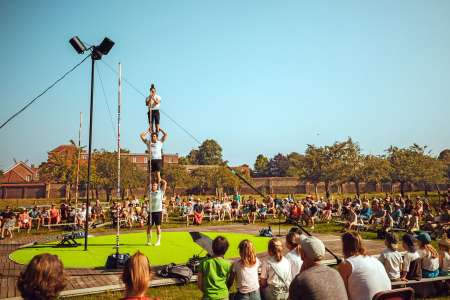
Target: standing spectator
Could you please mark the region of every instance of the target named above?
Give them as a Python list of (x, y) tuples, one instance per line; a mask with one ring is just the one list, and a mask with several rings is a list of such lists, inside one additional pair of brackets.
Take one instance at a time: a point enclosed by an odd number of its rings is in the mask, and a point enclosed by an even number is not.
[(425, 278), (436, 278), (439, 274), (439, 255), (437, 251), (431, 244), (431, 238), (429, 234), (425, 232), (421, 232), (415, 237), (419, 242), (419, 248), (418, 252), (420, 256), (422, 263), (422, 276)]
[(402, 267), (401, 278), (402, 280), (415, 279), (421, 279), (422, 275), (421, 274), (421, 263), (419, 254), (416, 248), (413, 235), (408, 234), (404, 234), (402, 238), (402, 247), (406, 252), (403, 257), (403, 262)]
[(250, 199), (249, 208), (248, 219), (248, 223), (250, 224), (254, 224), (256, 219), (256, 215), (257, 209), (256, 201), (254, 199)]
[(286, 237), (286, 247), (287, 247), (289, 251), (285, 256), (288, 261), (289, 261), (291, 268), (291, 273), (292, 277), (294, 277), (300, 272), (301, 268), (303, 262), (301, 258), (300, 243), (301, 238), (299, 233), (295, 232), (289, 232)]
[(138, 250), (133, 256), (131, 256), (127, 262), (122, 274), (122, 280), (125, 285), (125, 297), (121, 300), (151, 300), (151, 298), (144, 296), (147, 290), (151, 279), (151, 268), (147, 257)]
[(258, 270), (260, 266), (260, 262), (255, 253), (254, 247), (252, 242), (248, 240), (242, 240), (239, 245), (240, 259), (235, 261), (233, 264), (228, 283), (228, 287), (232, 286), (234, 280), (236, 279), (237, 288), (238, 290), (234, 300), (261, 300), (259, 289)]
[(366, 254), (366, 250), (362, 244), (362, 240), (359, 234), (355, 232), (349, 232), (342, 235), (343, 252), (345, 259), (345, 261), (338, 265), (338, 269), (343, 279), (349, 298), (353, 300), (371, 300), (375, 294), (381, 291), (391, 290), (391, 282), (382, 264), (375, 258)]
[(387, 248), (380, 254), (379, 258), (380, 262), (384, 265), (386, 271), (391, 281), (400, 281), (401, 274), (402, 256), (397, 250), (398, 246), (398, 239), (396, 235), (392, 232), (388, 232), (385, 236), (385, 244)]
[(269, 257), (262, 265), (260, 278), (261, 287), (263, 288), (262, 292), (265, 300), (284, 300), (288, 298), (289, 288), (292, 279), (290, 262), (282, 255), (283, 247), (281, 240), (274, 238), (269, 241), (268, 250)]
[(230, 245), (225, 237), (219, 236), (214, 239), (212, 244), (213, 256), (201, 262), (199, 269), (197, 282), (198, 288), (202, 291), (204, 300), (217, 299), (228, 299), (229, 295), (227, 284), (231, 269), (231, 263), (223, 258)]
[(5, 238), (5, 233), (9, 234), (11, 239), (13, 236), (13, 230), (15, 226), (16, 222), (16, 217), (15, 213), (11, 210), (10, 206), (6, 206), (6, 207), (5, 211), (0, 214), (1, 222), (1, 236), (0, 240)]
[(66, 277), (62, 263), (56, 255), (46, 254), (41, 254), (34, 257), (20, 275), (18, 279), (17, 285), (22, 297), (26, 300), (51, 300), (59, 298), (59, 293), (66, 287)]
[(60, 222), (61, 216), (60, 218), (60, 213), (58, 209), (58, 207), (57, 209), (53, 203), (51, 206), (51, 208), (49, 213), (50, 215), (50, 224), (59, 224)]
[(322, 241), (314, 237), (306, 237), (301, 240), (301, 246), (300, 250), (303, 263), (302, 268), (302, 272), (297, 275), (293, 280), (289, 289), (289, 299), (294, 300), (332, 300), (336, 299), (343, 300), (348, 300), (346, 289), (343, 281), (338, 272), (334, 269), (320, 263), (320, 261), (325, 257), (325, 247)]

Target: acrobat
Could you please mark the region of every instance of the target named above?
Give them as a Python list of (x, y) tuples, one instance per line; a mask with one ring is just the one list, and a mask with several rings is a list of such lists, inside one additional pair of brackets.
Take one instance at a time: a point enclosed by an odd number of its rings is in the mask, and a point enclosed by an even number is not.
[[(141, 139), (147, 146), (150, 150), (151, 156), (151, 162), (149, 162), (151, 167), (152, 178), (156, 177), (155, 181), (159, 184), (161, 180), (161, 171), (163, 166), (162, 155), (162, 150), (163, 144), (166, 140), (168, 135), (164, 130), (160, 128), (159, 130), (163, 135), (161, 139), (158, 139), (158, 136), (156, 132), (151, 132), (151, 129), (148, 130), (140, 134)], [(150, 132), (150, 139), (147, 141), (146, 137)]]
[(147, 116), (148, 114), (148, 121), (151, 133), (152, 132), (157, 132), (157, 134), (160, 130), (160, 114), (159, 110), (161, 101), (161, 97), (160, 96), (156, 94), (156, 89), (154, 84), (151, 84), (150, 93), (150, 95), (146, 98), (145, 102), (148, 109)]
[(157, 239), (155, 246), (159, 246), (161, 242), (161, 227), (163, 207), (163, 202), (165, 191), (166, 191), (167, 183), (165, 180), (161, 179), (159, 185), (157, 182), (153, 182), (150, 189), (148, 191), (148, 196), (149, 202), (148, 206), (150, 211), (147, 222), (147, 245), (152, 246), (152, 225), (156, 225)]

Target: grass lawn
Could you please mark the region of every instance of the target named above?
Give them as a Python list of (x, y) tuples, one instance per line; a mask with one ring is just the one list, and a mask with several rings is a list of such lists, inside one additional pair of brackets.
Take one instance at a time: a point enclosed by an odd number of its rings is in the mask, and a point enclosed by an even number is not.
[[(205, 254), (205, 252), (200, 246), (193, 242), (189, 232), (163, 232), (162, 237), (162, 244), (158, 247), (145, 245), (146, 241), (146, 233), (144, 231), (136, 233), (121, 234), (120, 239), (121, 245), (120, 252), (133, 254), (138, 250), (144, 253), (149, 259), (152, 265), (162, 265), (172, 263), (186, 263), (194, 254)], [(11, 259), (18, 263), (26, 264), (36, 255), (42, 253), (49, 253), (58, 255), (66, 268), (90, 268), (103, 267), (106, 261), (108, 255), (114, 253), (115, 235), (105, 235), (89, 238), (89, 244), (88, 251), (85, 253), (83, 245), (72, 248), (53, 248), (55, 242), (43, 245), (38, 245), (20, 249), (10, 254)], [(239, 256), (237, 247), (240, 241), (244, 239), (248, 239), (252, 240), (258, 253), (267, 251), (268, 238), (248, 234), (209, 232), (203, 233), (212, 239), (219, 235), (223, 235), (228, 239), (230, 246), (226, 256), (228, 258), (235, 258)], [(77, 240), (81, 243), (85, 240)]]

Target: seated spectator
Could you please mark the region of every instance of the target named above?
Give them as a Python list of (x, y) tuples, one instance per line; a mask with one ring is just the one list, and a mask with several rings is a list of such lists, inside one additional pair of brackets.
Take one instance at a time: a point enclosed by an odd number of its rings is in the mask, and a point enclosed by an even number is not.
[(448, 240), (446, 236), (444, 236), (444, 238), (439, 241), (439, 276), (446, 276), (450, 274), (450, 245)]
[(371, 218), (372, 214), (372, 210), (369, 206), (369, 204), (368, 202), (364, 202), (363, 201), (362, 206), (363, 207), (360, 212), (360, 217), (363, 221), (367, 221)]
[(301, 248), (300, 246), (301, 258), (303, 261), (302, 270), (293, 280), (289, 288), (289, 299), (294, 300), (332, 300), (336, 299), (343, 300), (347, 300), (348, 298), (344, 283), (338, 272), (334, 269), (320, 263), (320, 261), (325, 257), (325, 247), (322, 241), (314, 237), (306, 237), (301, 240)]
[(19, 215), (18, 219), (19, 223), (19, 228), (23, 229), (27, 229), (28, 234), (29, 233), (31, 229), (31, 219), (27, 211), (25, 210), (23, 210)]
[[(50, 225), (50, 219), (51, 221), (50, 217), (49, 210), (47, 207), (44, 207), (41, 213), (41, 221), (42, 225)], [(47, 224), (46, 222), (47, 220)]]
[(194, 208), (193, 224), (196, 225), (200, 225), (202, 224), (203, 214), (203, 210), (201, 206), (196, 206), (195, 210)]
[(127, 262), (122, 274), (122, 280), (125, 285), (125, 297), (121, 300), (151, 300), (151, 298), (145, 296), (147, 290), (151, 279), (151, 268), (147, 257), (138, 250), (133, 256), (131, 256)]
[(50, 223), (53, 224), (59, 224), (61, 219), (60, 213), (58, 209), (56, 208), (54, 204), (52, 204), (49, 212), (50, 218)]
[(406, 252), (403, 257), (403, 262), (402, 266), (401, 279), (406, 281), (407, 280), (415, 279), (413, 280), (421, 279), (422, 275), (421, 274), (421, 262), (419, 254), (416, 249), (414, 238), (411, 234), (405, 234), (402, 238), (402, 247)]
[(202, 261), (199, 267), (199, 270), (197, 282), (198, 288), (202, 291), (204, 300), (215, 299), (228, 299), (229, 295), (227, 284), (231, 269), (231, 263), (223, 258), (229, 246), (228, 240), (225, 237), (219, 236), (213, 240), (212, 249), (214, 254), (212, 257)]
[(267, 213), (267, 207), (265, 203), (261, 203), (259, 207), (258, 214), (261, 221), (262, 222), (266, 219)]
[(240, 258), (233, 263), (228, 283), (229, 289), (232, 285), (234, 280), (236, 280), (237, 290), (234, 300), (244, 300), (248, 299), (255, 300), (261, 300), (260, 296), (258, 276), (258, 270), (260, 266), (260, 261), (256, 256), (252, 241), (246, 240), (242, 240), (238, 246), (239, 250)]
[(356, 213), (353, 208), (348, 208), (346, 209), (348, 216), (348, 220), (344, 227), (345, 229), (349, 230), (356, 229), (358, 224), (358, 218)]
[(332, 214), (333, 206), (330, 200), (327, 200), (327, 201), (323, 209), (322, 216), (322, 221), (329, 223), (329, 222), (332, 218)]
[(282, 300), (288, 298), (289, 288), (292, 279), (290, 262), (282, 255), (283, 247), (281, 240), (274, 238), (269, 241), (268, 250), (269, 257), (262, 265), (260, 279), (263, 297), (266, 300)]
[(397, 251), (398, 247), (398, 239), (396, 235), (392, 232), (388, 232), (385, 236), (385, 241), (386, 249), (380, 254), (379, 259), (383, 265), (387, 273), (390, 280), (393, 281), (400, 281), (401, 273), (402, 258), (401, 254)]
[(431, 238), (429, 234), (425, 232), (420, 232), (416, 237), (419, 243), (419, 248), (418, 252), (421, 259), (422, 265), (422, 277), (427, 278), (436, 278), (439, 274), (439, 255), (437, 251), (431, 244)]
[(37, 230), (39, 230), (41, 223), (41, 213), (37, 206), (35, 206), (30, 210), (29, 215), (31, 219), (31, 222), (36, 221), (37, 225)]
[(49, 300), (58, 299), (60, 292), (66, 287), (66, 277), (63, 265), (59, 258), (55, 255), (47, 254), (41, 254), (34, 257), (27, 266), (21, 273), (18, 279), (17, 286), (22, 297), (26, 300)]
[[(94, 223), (98, 221), (96, 220), (100, 220), (103, 224), (105, 222), (105, 218), (104, 214), (103, 209), (99, 200), (96, 200), (96, 204), (92, 207), (92, 222)], [(138, 201), (139, 203), (139, 200)]]
[(286, 237), (286, 247), (287, 247), (289, 251), (285, 256), (286, 258), (289, 262), (291, 267), (291, 271), (292, 277), (294, 277), (300, 272), (301, 268), (303, 262), (300, 255), (300, 242), (301, 238), (299, 233), (295, 232), (289, 232)]
[(338, 270), (342, 277), (350, 299), (355, 300), (371, 300), (375, 294), (381, 291), (391, 290), (391, 282), (382, 264), (375, 258), (366, 254), (366, 250), (363, 245), (362, 240), (359, 234), (355, 232), (348, 232), (342, 235), (342, 244), (345, 261), (338, 265)]

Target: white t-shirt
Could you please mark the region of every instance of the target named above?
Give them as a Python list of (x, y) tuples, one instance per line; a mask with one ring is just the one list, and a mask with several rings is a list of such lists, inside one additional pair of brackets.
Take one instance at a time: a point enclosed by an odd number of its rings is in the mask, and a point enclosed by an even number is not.
[(243, 267), (239, 260), (235, 261), (232, 266), (232, 270), (236, 275), (237, 289), (242, 293), (247, 293), (255, 291), (259, 289), (258, 272), (261, 263), (257, 257), (256, 260), (256, 264), (250, 267)]
[(267, 279), (268, 285), (280, 287), (284, 287), (285, 285), (282, 279), (277, 276), (274, 270), (269, 264), (269, 262), (275, 266), (284, 278), (285, 278), (289, 288), (290, 283), (292, 279), (291, 271), (291, 267), (289, 262), (284, 256), (278, 263), (273, 257), (269, 257), (268, 260), (263, 262), (261, 270), (261, 278)]
[(379, 257), (380, 262), (383, 264), (386, 271), (390, 279), (396, 279), (400, 278), (400, 272), (402, 262), (402, 258), (401, 254), (397, 251), (394, 251), (388, 248), (381, 252), (381, 253)]
[(163, 142), (162, 142), (159, 140), (155, 142), (156, 143), (150, 142), (150, 148), (152, 160), (155, 159), (162, 159), (162, 150)]
[(422, 260), (422, 269), (433, 272), (439, 269), (439, 259), (438, 257), (434, 258), (432, 258), (431, 253), (421, 249), (418, 250), (419, 255)]
[(285, 255), (286, 258), (289, 262), (291, 267), (291, 271), (292, 277), (293, 278), (299, 273), (303, 262), (301, 258), (297, 253), (297, 249), (293, 249)]
[(373, 257), (369, 256), (358, 255), (346, 259), (346, 261), (350, 263), (352, 267), (352, 272), (348, 279), (348, 288), (350, 299), (355, 300), (371, 300), (375, 294), (381, 291), (391, 290), (391, 282), (383, 266), (379, 260)]
[(415, 260), (420, 258), (420, 257), (417, 251), (413, 252), (406, 252), (403, 258), (403, 266), (402, 271), (407, 272), (409, 271), (409, 269), (411, 262)]
[(444, 252), (443, 261), (442, 269), (443, 271), (447, 271), (450, 272), (450, 254), (448, 252)]
[(162, 202), (163, 202), (164, 193), (162, 190), (159, 189), (155, 192), (150, 192), (150, 204), (151, 212), (162, 212), (163, 208)]
[[(155, 101), (153, 104), (150, 108), (150, 110), (159, 110), (160, 106), (161, 98), (159, 95), (155, 95), (153, 98), (154, 101), (156, 100), (158, 100), (158, 103), (155, 103)], [(150, 96), (145, 100), (149, 101), (151, 96)]]

